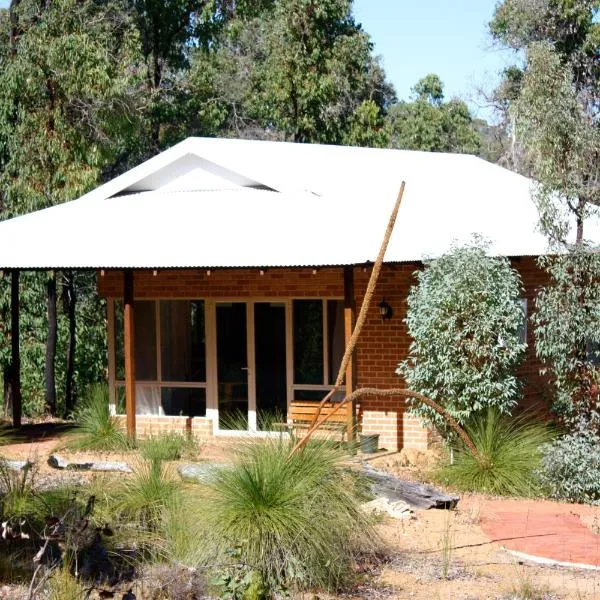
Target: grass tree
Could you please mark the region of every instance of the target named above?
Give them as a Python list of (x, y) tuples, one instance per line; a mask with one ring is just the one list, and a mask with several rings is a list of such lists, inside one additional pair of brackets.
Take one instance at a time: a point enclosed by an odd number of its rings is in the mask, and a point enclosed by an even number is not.
[[(507, 259), (489, 257), (481, 240), (475, 239), (471, 245), (456, 248), (437, 259), (426, 262), (424, 270), (416, 273), (417, 283), (411, 290), (408, 299), (407, 326), (412, 340), (408, 358), (399, 365), (397, 373), (403, 376), (408, 387), (427, 396), (441, 405), (461, 424), (466, 423), (470, 417), (488, 407), (493, 407), (501, 413), (509, 413), (519, 398), (520, 386), (515, 372), (524, 354), (525, 344), (522, 338), (524, 315), (519, 298), (521, 291), (520, 278)], [(413, 403), (411, 411), (445, 431), (442, 419), (428, 407), (420, 403)]]

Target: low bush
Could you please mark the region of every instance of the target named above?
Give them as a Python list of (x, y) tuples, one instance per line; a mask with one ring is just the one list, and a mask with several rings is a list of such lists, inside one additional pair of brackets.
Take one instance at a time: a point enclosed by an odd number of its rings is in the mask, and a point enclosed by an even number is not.
[(600, 436), (589, 430), (583, 429), (578, 431), (565, 435), (544, 446), (542, 450), (542, 461), (538, 473), (542, 489), (548, 497), (559, 500), (579, 503), (600, 504)]
[(175, 479), (174, 474), (159, 460), (148, 460), (142, 459), (134, 468), (134, 473), (123, 481), (122, 485), (117, 491), (118, 499), (116, 503), (119, 512), (127, 518), (134, 519), (144, 527), (152, 531), (157, 530), (161, 522), (164, 509), (176, 500), (181, 490), (181, 483)]
[(99, 384), (91, 387), (87, 397), (75, 415), (77, 426), (75, 430), (76, 437), (68, 442), (67, 447), (77, 450), (86, 450), (116, 452), (126, 450), (131, 447), (124, 432), (120, 429), (117, 419), (110, 414), (108, 392), (107, 386)]
[(244, 582), (257, 593), (268, 595), (282, 589), (315, 587), (335, 589), (351, 577), (351, 564), (357, 553), (373, 550), (377, 539), (369, 519), (360, 508), (360, 496), (355, 475), (340, 466), (341, 451), (328, 444), (312, 442), (299, 452), (290, 457), (292, 441), (277, 438), (264, 441), (245, 441), (238, 450), (233, 466), (216, 472), (213, 480), (206, 485), (203, 518), (213, 544), (217, 565), (228, 561), (236, 567), (230, 572), (225, 569), (221, 584), (228, 588), (239, 583), (229, 575), (244, 571)]
[(553, 432), (549, 426), (527, 414), (518, 417), (503, 415), (491, 408), (477, 415), (465, 425), (465, 430), (475, 446), (478, 453), (477, 458), (461, 443), (455, 450), (454, 463), (443, 468), (436, 474), (440, 481), (457, 489), (498, 495), (529, 496), (537, 494), (540, 488), (536, 472), (541, 462), (542, 456), (541, 448), (553, 439)]
[(148, 460), (169, 461), (181, 459), (184, 456), (196, 457), (198, 450), (198, 443), (194, 438), (175, 432), (169, 432), (149, 438), (140, 443), (140, 448), (142, 456)]

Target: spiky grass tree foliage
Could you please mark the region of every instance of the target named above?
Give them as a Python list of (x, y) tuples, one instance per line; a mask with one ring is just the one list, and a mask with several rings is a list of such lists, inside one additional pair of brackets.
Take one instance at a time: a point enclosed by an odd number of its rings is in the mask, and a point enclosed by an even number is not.
[[(437, 259), (427, 262), (423, 270), (416, 273), (417, 285), (412, 287), (408, 299), (407, 325), (412, 341), (408, 359), (399, 365), (397, 373), (403, 376), (408, 387), (427, 396), (441, 405), (460, 423), (466, 422), (471, 415), (491, 405), (504, 414), (515, 406), (520, 394), (520, 386), (515, 372), (524, 354), (525, 345), (521, 338), (525, 318), (520, 301), (521, 283), (519, 275), (505, 258), (493, 258), (486, 255), (486, 248), (480, 239), (474, 239), (472, 245), (457, 248)], [(421, 403), (412, 402), (412, 412), (437, 425), (443, 433), (446, 427), (439, 415)]]
[(77, 437), (69, 442), (68, 446), (74, 449), (104, 451), (121, 451), (128, 448), (128, 442), (124, 433), (119, 427), (117, 419), (110, 414), (109, 406), (108, 389), (106, 385), (97, 384), (91, 387), (87, 398), (75, 415), (77, 423), (76, 433)]
[(317, 587), (333, 590), (350, 578), (352, 561), (357, 551), (366, 551), (374, 547), (376, 537), (368, 519), (360, 508), (360, 492), (355, 476), (338, 464), (343, 455), (328, 442), (312, 441), (300, 451), (290, 456), (293, 445), (289, 440), (272, 439), (259, 442), (245, 442), (238, 450), (233, 466), (218, 471), (205, 491), (204, 520), (217, 556), (217, 564), (232, 556), (248, 570), (254, 585), (261, 585), (268, 589)]
[(580, 431), (582, 426), (598, 432), (600, 427), (600, 255), (596, 248), (583, 245), (564, 255), (540, 258), (540, 264), (550, 276), (549, 284), (540, 291), (536, 299), (536, 309), (532, 319), (535, 327), (536, 353), (544, 365), (542, 372), (550, 375), (553, 389), (553, 408), (571, 430)]
[(540, 490), (536, 472), (542, 460), (542, 447), (553, 439), (553, 433), (549, 426), (532, 415), (525, 414), (518, 417), (503, 415), (495, 408), (488, 408), (485, 412), (475, 415), (465, 426), (467, 433), (477, 449), (478, 457), (462, 444), (457, 444), (454, 463), (442, 469), (437, 475), (441, 481), (457, 489), (498, 495), (519, 496), (532, 496)]
[(162, 515), (164, 510), (180, 499), (181, 483), (175, 479), (173, 471), (160, 460), (154, 459), (141, 459), (133, 468), (133, 474), (124, 480), (117, 492), (118, 497), (117, 504), (120, 513), (126, 517), (134, 519), (145, 528), (153, 531), (159, 528), (162, 519)]

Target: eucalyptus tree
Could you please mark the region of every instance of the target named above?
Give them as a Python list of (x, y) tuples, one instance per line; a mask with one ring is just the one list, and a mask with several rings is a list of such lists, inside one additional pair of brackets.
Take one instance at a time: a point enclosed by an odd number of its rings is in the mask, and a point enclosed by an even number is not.
[(395, 100), (395, 94), (372, 50), (371, 40), (352, 16), (352, 2), (348, 0), (280, 0), (264, 6), (258, 13), (237, 14), (226, 26), (216, 40), (213, 54), (200, 50), (192, 55), (193, 77), (214, 89), (213, 102), (204, 104), (208, 110), (219, 111), (226, 131), (237, 136), (287, 140), (296, 142), (382, 144), (383, 138), (377, 139), (382, 117), (389, 104)]
[(480, 146), (480, 135), (475, 128), (470, 112), (466, 104), (458, 99), (445, 100), (443, 83), (436, 74), (428, 74), (413, 87), (413, 101), (402, 101), (392, 106), (386, 119), (387, 127), (390, 133), (390, 146), (405, 149), (443, 152), (478, 153)]
[[(597, 433), (600, 423), (598, 415), (598, 349), (600, 325), (600, 297), (597, 292), (600, 273), (598, 249), (585, 243), (587, 218), (599, 212), (600, 200), (600, 25), (597, 20), (600, 0), (505, 0), (498, 4), (490, 27), (495, 39), (524, 55), (524, 62), (508, 70), (503, 85), (508, 92), (504, 97), (513, 123), (513, 133), (520, 148), (522, 171), (533, 176), (538, 182), (534, 197), (540, 213), (540, 223), (551, 244), (562, 252), (557, 255), (543, 258), (539, 263), (548, 273), (548, 283), (538, 292), (533, 320), (535, 328), (536, 352), (553, 390), (552, 407), (571, 427), (588, 426)], [(568, 244), (573, 222), (575, 226), (575, 245)]]
[[(515, 372), (523, 358), (526, 346), (522, 338), (524, 315), (519, 299), (522, 285), (519, 275), (506, 258), (487, 256), (486, 245), (476, 238), (471, 245), (456, 247), (438, 258), (425, 262), (424, 269), (416, 273), (417, 283), (410, 289), (406, 321), (411, 340), (407, 359), (398, 365), (397, 374), (403, 376), (408, 387), (440, 403), (459, 423), (464, 424), (474, 415), (492, 407), (502, 413), (510, 413), (520, 397), (521, 386)], [(411, 406), (414, 413), (445, 431), (445, 422), (433, 411), (419, 402)]]
[[(4, 218), (42, 208), (76, 198), (96, 185), (105, 169), (137, 133), (136, 111), (140, 85), (135, 65), (139, 63), (138, 40), (136, 30), (123, 5), (118, 2), (99, 3), (58, 0), (48, 3), (31, 0), (13, 0), (7, 17), (2, 17), (4, 48), (0, 53), (0, 185)], [(56, 273), (48, 273), (45, 283), (33, 281), (46, 287), (48, 334), (46, 342), (46, 404), (50, 413), (56, 410), (55, 362), (58, 339)], [(38, 324), (31, 329), (39, 335), (43, 328)]]
[(600, 102), (600, 88), (598, 84), (600, 75), (600, 26), (596, 18), (600, 5), (600, 0), (505, 0), (498, 4), (490, 27), (492, 35), (501, 43), (525, 55), (525, 63), (508, 69), (503, 86), (510, 91), (506, 98), (512, 118), (514, 133), (523, 152), (520, 168), (539, 182), (535, 200), (539, 208), (541, 225), (552, 242), (562, 244), (566, 243), (570, 220), (576, 224), (576, 243), (582, 243), (585, 219), (596, 212), (600, 202), (600, 135), (598, 109)]

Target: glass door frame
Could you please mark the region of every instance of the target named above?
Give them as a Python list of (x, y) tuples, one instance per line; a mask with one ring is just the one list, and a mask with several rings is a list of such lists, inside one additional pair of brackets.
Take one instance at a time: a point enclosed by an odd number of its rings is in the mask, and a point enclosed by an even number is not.
[[(291, 317), (291, 301), (287, 299), (261, 298), (219, 298), (206, 300), (205, 309), (207, 332), (207, 377), (208, 381), (207, 390), (207, 405), (206, 416), (213, 420), (213, 434), (224, 436), (236, 436), (250, 432), (267, 435), (273, 432), (259, 432), (257, 428), (256, 368), (255, 353), (255, 334), (254, 307), (255, 303), (275, 301), (285, 303), (286, 327), (286, 358), (287, 372), (286, 377), (287, 401), (288, 407), (291, 395), (290, 364), (290, 357), (291, 334), (288, 334)], [(246, 305), (246, 337), (248, 396), (248, 430), (229, 430), (219, 429), (219, 406), (218, 389), (216, 312), (217, 304), (242, 303)]]
[[(327, 333), (326, 320), (323, 320), (324, 358), (324, 385), (294, 384), (293, 327), (293, 300), (314, 299), (324, 302), (324, 309), (328, 300), (341, 300), (338, 296), (326, 297), (280, 297), (268, 296), (266, 297), (231, 297), (205, 298), (207, 370), (207, 384), (206, 417), (213, 421), (213, 435), (218, 436), (238, 436), (250, 433), (260, 436), (280, 436), (282, 433), (261, 431), (257, 430), (257, 415), (254, 306), (257, 303), (266, 303), (277, 302), (285, 305), (286, 388), (287, 392), (287, 410), (294, 397), (295, 390), (322, 391), (324, 396), (331, 389), (333, 382), (328, 381)], [(248, 430), (224, 430), (219, 428), (217, 356), (217, 327), (216, 306), (220, 303), (246, 303), (248, 378)], [(344, 385), (340, 389), (341, 393), (346, 389)]]

